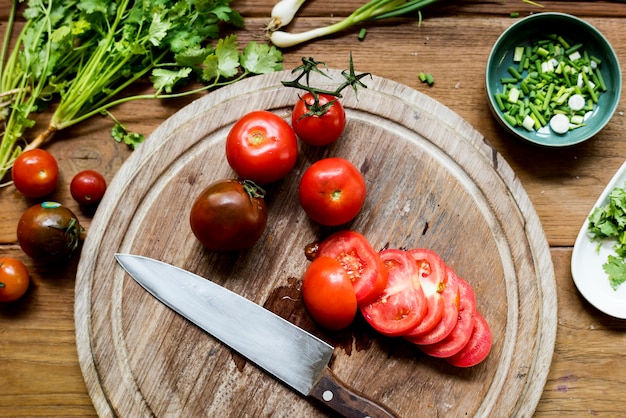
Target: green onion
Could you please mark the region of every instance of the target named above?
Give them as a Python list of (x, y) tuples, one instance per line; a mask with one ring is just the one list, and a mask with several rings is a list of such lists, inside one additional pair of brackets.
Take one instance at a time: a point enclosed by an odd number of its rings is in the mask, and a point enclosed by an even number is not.
[(358, 39), (359, 41), (363, 41), (365, 38), (367, 31), (367, 29), (366, 28), (362, 28), (359, 33), (358, 35)]
[[(290, 33), (278, 30), (268, 30), (268, 36), (270, 41), (277, 47), (284, 48), (293, 46), (321, 37), (336, 33), (351, 27), (361, 22), (386, 19), (394, 17), (398, 17), (413, 12), (418, 12), (423, 8), (439, 0), (370, 0), (344, 19), (338, 22), (328, 26), (320, 27), (300, 33)], [(280, 0), (285, 1), (294, 2), (291, 0)]]

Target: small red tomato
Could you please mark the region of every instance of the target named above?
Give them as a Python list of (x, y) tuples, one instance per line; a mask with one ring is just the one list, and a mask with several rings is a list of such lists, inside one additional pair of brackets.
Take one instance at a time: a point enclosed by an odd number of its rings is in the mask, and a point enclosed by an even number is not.
[(226, 156), (229, 164), (241, 179), (250, 180), (261, 185), (271, 183), (284, 178), (293, 168), (297, 160), (298, 150), (296, 135), (290, 125), (278, 115), (267, 111), (254, 111), (245, 115), (235, 123), (229, 132), (226, 142)]
[(59, 172), (56, 159), (48, 152), (42, 149), (35, 149), (23, 152), (15, 160), (12, 170), (13, 181), (16, 188), (25, 196), (31, 198), (37, 198), (45, 196), (53, 192), (57, 185)]
[(265, 229), (267, 220), (267, 208), (263, 197), (264, 191), (250, 181), (241, 181), (233, 179), (226, 179), (213, 183), (203, 190), (194, 203), (190, 212), (190, 224), (192, 231), (198, 240), (208, 249), (226, 251), (242, 250), (253, 246), (263, 233)]
[(70, 185), (70, 191), (73, 198), (81, 205), (94, 205), (100, 202), (104, 195), (107, 186), (105, 178), (98, 172), (93, 170), (85, 170), (76, 174), (73, 178)]
[(345, 111), (341, 103), (337, 97), (326, 94), (318, 94), (318, 103), (315, 103), (315, 97), (310, 93), (306, 93), (297, 101), (292, 113), (292, 125), (296, 134), (304, 143), (314, 146), (323, 146), (334, 142), (340, 137), (344, 130), (346, 125), (346, 118)]
[(353, 286), (347, 272), (337, 260), (329, 257), (317, 257), (308, 267), (303, 277), (302, 286), (302, 292), (303, 300), (308, 311), (317, 324), (329, 330), (342, 330), (351, 324), (357, 312), (357, 301)]
[(362, 174), (348, 161), (342, 158), (333, 157), (317, 161), (306, 170), (301, 179), (298, 193), (301, 206), (310, 218), (323, 225), (330, 226), (336, 226), (349, 222), (355, 218), (363, 206), (366, 195), (366, 184)]
[(72, 211), (56, 202), (44, 202), (32, 206), (23, 213), (17, 225), (17, 236), (19, 244), (23, 251), (32, 258), (47, 261), (60, 261), (67, 260), (78, 247), (84, 231), (77, 218)]
[(25, 265), (20, 260), (10, 257), (0, 257), (0, 302), (12, 302), (22, 297), (27, 291), (30, 281), (29, 273)]

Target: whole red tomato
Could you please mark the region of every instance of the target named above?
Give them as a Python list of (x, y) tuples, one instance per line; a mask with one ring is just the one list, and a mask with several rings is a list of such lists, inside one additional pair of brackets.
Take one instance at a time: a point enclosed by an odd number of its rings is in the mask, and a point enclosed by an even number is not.
[(81, 205), (94, 205), (100, 202), (103, 197), (107, 187), (106, 180), (99, 172), (92, 170), (85, 170), (76, 174), (73, 178), (70, 185), (70, 191), (73, 198)]
[(59, 172), (57, 161), (49, 152), (42, 149), (35, 149), (23, 152), (15, 160), (12, 170), (13, 181), (16, 188), (25, 196), (31, 198), (37, 198), (45, 196), (53, 192), (57, 185)]
[(17, 236), (19, 244), (23, 251), (32, 258), (48, 261), (56, 261), (68, 259), (78, 246), (84, 231), (77, 218), (71, 210), (56, 202), (45, 202), (35, 205), (26, 210), (18, 222), (17, 229)]
[(340, 330), (350, 325), (354, 319), (357, 311), (357, 299), (349, 275), (341, 264), (336, 260), (330, 257), (318, 257), (309, 265), (303, 277), (302, 286), (302, 297), (308, 311), (317, 324), (329, 330)]
[(20, 260), (10, 257), (0, 257), (0, 302), (12, 302), (22, 297), (27, 291), (30, 281), (29, 273), (25, 265)]
[(190, 216), (190, 223), (192, 231), (198, 240), (208, 249), (228, 251), (248, 249), (261, 237), (264, 232), (267, 220), (267, 208), (263, 196), (263, 191), (250, 181), (241, 181), (233, 179), (226, 179), (211, 184), (197, 197), (191, 209)]
[(250, 180), (259, 184), (266, 184), (274, 182), (283, 178), (293, 169), (297, 160), (298, 150), (296, 135), (287, 122), (279, 116), (268, 111), (254, 111), (245, 115), (235, 123), (229, 132), (226, 142), (226, 156), (229, 164), (241, 179)]
[(341, 158), (333, 157), (317, 161), (306, 170), (301, 179), (298, 193), (301, 206), (310, 218), (323, 225), (332, 226), (341, 225), (354, 219), (361, 209), (366, 198), (366, 184), (362, 174), (348, 161)]
[(292, 114), (292, 126), (297, 136), (306, 144), (316, 146), (323, 146), (334, 142), (340, 137), (344, 130), (346, 125), (346, 117), (344, 108), (338, 98), (327, 94), (319, 94), (317, 104), (314, 97), (311, 93), (305, 93), (297, 102), (294, 107)]

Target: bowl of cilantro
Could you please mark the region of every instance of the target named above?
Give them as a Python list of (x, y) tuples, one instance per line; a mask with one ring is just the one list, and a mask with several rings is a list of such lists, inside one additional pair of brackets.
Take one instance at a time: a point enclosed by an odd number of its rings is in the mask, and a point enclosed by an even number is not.
[(622, 83), (621, 71), (616, 54), (608, 41), (597, 29), (582, 19), (563, 13), (544, 12), (531, 15), (516, 22), (503, 32), (494, 45), (488, 58), (486, 72), (486, 89), (490, 109), (498, 122), (512, 135), (534, 144), (547, 147), (567, 147), (581, 143), (593, 137), (605, 127), (616, 111), (620, 98)]

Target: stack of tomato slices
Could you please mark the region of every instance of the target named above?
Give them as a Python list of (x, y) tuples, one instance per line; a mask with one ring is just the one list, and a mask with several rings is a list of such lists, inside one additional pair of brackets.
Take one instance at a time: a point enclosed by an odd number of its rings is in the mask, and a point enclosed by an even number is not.
[[(422, 248), (407, 250), (391, 248), (376, 252), (364, 236), (354, 231), (340, 231), (330, 236), (321, 243), (315, 257), (335, 258), (344, 268), (355, 290), (358, 308), (365, 319), (380, 334), (390, 337), (401, 337), (414, 344), (425, 353), (431, 356), (445, 359), (448, 363), (460, 367), (471, 367), (483, 361), (491, 351), (492, 339), (491, 331), (484, 317), (477, 311), (475, 294), (469, 282), (462, 278), (433, 251)], [(314, 319), (319, 318), (326, 324), (332, 321), (319, 304), (314, 307), (307, 303), (307, 295), (303, 295), (305, 303)]]

